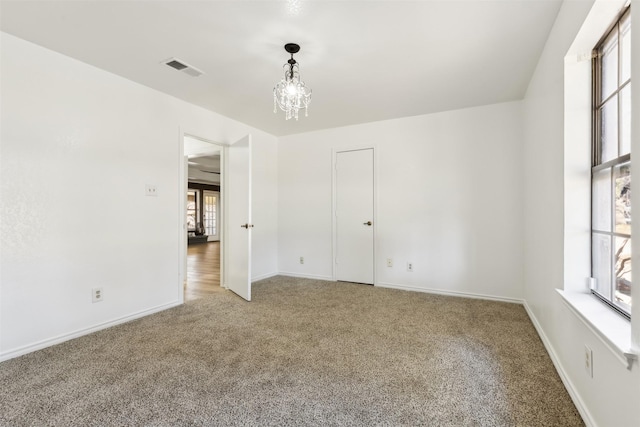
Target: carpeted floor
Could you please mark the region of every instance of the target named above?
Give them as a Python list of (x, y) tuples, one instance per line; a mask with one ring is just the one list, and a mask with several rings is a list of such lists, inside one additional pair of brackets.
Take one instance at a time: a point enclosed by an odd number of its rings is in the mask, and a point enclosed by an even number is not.
[(247, 303), (229, 292), (194, 301), (167, 311), (71, 341), (0, 364), (0, 426), (110, 426), (287, 425), (568, 426), (584, 426), (524, 310), (520, 305), (392, 290), (354, 284), (277, 277), (254, 284), (252, 303)]

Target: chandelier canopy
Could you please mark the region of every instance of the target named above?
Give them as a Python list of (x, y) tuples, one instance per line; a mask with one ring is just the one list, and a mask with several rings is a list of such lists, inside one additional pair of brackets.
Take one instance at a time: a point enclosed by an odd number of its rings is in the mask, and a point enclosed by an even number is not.
[(286, 120), (293, 118), (298, 119), (299, 110), (304, 107), (306, 116), (308, 116), (308, 106), (311, 100), (311, 89), (307, 88), (300, 76), (298, 64), (292, 55), (300, 51), (300, 46), (294, 43), (287, 43), (284, 47), (287, 52), (291, 54), (291, 57), (284, 66), (284, 77), (276, 85), (273, 90), (274, 98), (274, 113), (277, 113), (277, 107), (284, 111)]

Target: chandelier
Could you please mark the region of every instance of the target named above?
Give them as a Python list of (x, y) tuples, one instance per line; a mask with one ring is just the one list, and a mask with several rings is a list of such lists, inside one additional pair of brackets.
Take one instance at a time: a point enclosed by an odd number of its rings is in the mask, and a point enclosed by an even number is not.
[(300, 78), (298, 63), (293, 59), (293, 55), (300, 51), (300, 46), (294, 43), (287, 43), (284, 47), (287, 52), (291, 54), (291, 57), (284, 66), (284, 76), (273, 89), (274, 99), (274, 113), (277, 113), (277, 107), (284, 111), (286, 120), (293, 118), (298, 119), (299, 110), (304, 107), (306, 116), (308, 116), (308, 106), (311, 100), (311, 91)]

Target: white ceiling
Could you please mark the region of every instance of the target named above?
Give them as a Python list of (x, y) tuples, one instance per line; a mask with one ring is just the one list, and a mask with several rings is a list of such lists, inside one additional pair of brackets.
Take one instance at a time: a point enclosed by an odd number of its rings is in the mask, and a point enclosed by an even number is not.
[[(130, 1), (112, 0), (90, 1), (1, 1), (0, 28), (9, 33), (274, 134), (283, 135), (339, 126), (522, 99), (533, 71), (561, 4), (561, 0), (325, 1), (300, 0), (258, 1)], [(289, 57), (282, 46), (289, 41), (301, 44), (301, 52), (294, 57), (299, 61), (302, 78), (314, 92), (308, 118), (285, 121), (283, 113), (273, 114), (272, 88), (281, 77), (283, 65)], [(194, 78), (164, 65), (161, 61), (177, 57), (207, 74)], [(299, 14), (289, 11), (290, 3), (300, 3)]]

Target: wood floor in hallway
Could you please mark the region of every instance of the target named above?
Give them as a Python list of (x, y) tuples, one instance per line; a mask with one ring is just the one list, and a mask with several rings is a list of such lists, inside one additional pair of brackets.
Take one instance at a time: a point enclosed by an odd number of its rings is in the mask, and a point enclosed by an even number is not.
[(223, 291), (220, 285), (220, 242), (210, 242), (206, 243), (188, 245), (187, 256), (187, 281), (184, 291), (184, 297), (185, 301), (197, 299)]

